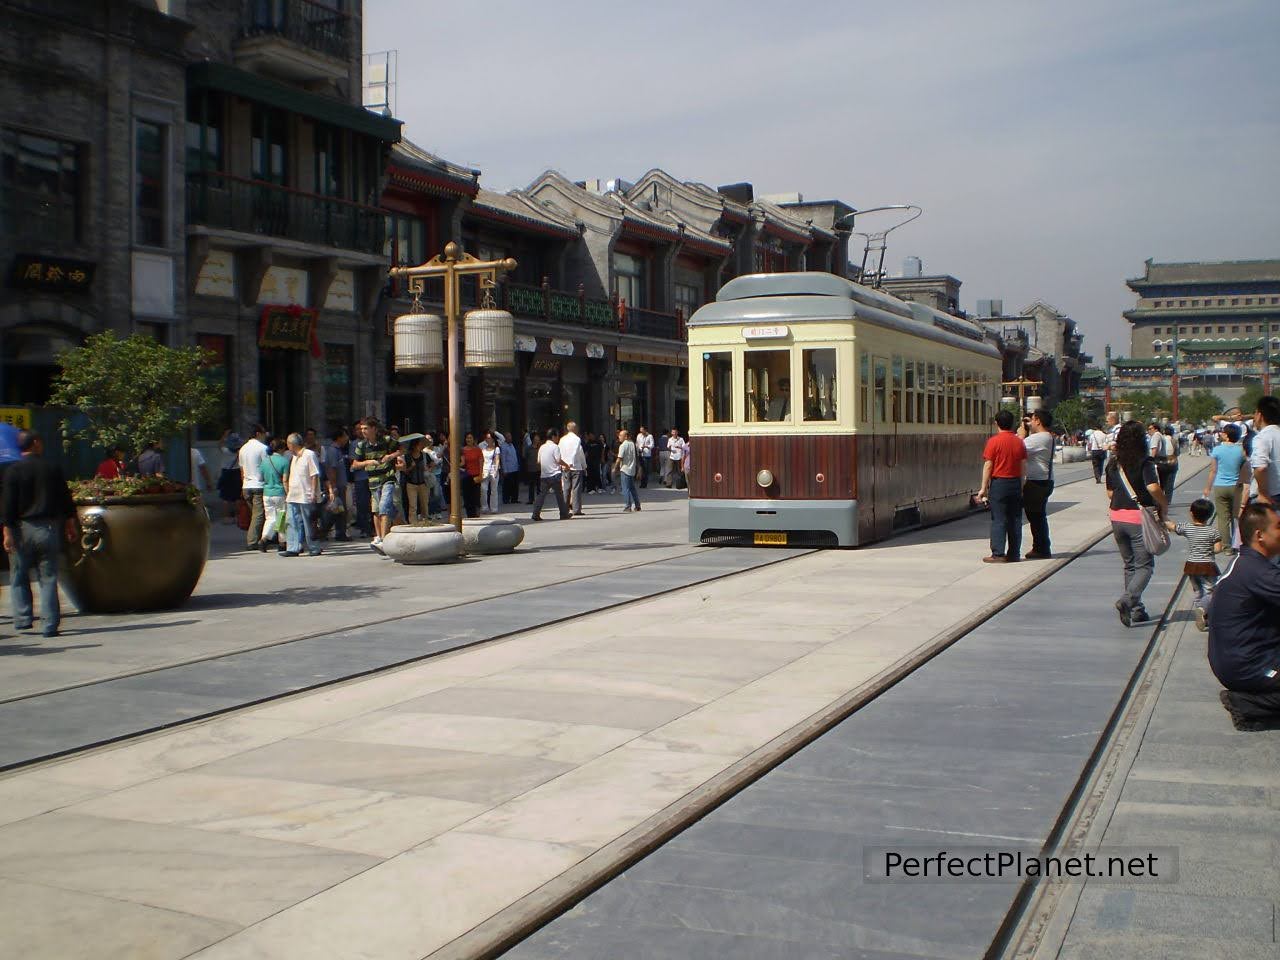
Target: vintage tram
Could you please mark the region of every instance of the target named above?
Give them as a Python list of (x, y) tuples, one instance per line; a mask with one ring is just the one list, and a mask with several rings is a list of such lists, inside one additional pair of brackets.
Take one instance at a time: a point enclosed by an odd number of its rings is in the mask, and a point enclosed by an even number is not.
[(982, 326), (826, 273), (753, 274), (732, 280), (688, 321), (691, 464), (689, 476), (689, 538), (706, 543), (823, 546), (854, 546), (886, 538), (895, 532), (968, 513), (980, 481), (981, 451), (1000, 398), (1001, 354)]

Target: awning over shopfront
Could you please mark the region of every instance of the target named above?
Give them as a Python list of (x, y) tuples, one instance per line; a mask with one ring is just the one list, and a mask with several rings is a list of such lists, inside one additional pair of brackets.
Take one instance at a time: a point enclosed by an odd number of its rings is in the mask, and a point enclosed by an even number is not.
[(189, 88), (216, 90), (269, 106), (305, 115), (326, 123), (393, 143), (400, 142), (402, 121), (376, 114), (359, 106), (316, 95), (226, 64), (207, 61), (189, 66), (187, 76)]

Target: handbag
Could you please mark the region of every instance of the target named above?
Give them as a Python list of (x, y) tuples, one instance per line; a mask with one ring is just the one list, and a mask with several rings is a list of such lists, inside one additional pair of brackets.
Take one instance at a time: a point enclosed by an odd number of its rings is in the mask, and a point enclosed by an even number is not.
[(247, 531), (251, 524), (251, 509), (249, 503), (244, 499), (237, 500), (236, 515), (237, 526), (243, 531)]
[(1141, 511), (1141, 524), (1144, 546), (1153, 557), (1162, 555), (1169, 549), (1171, 541), (1168, 531), (1161, 522), (1156, 508), (1142, 505), (1128, 479), (1123, 465), (1117, 464), (1117, 471), (1128, 494)]

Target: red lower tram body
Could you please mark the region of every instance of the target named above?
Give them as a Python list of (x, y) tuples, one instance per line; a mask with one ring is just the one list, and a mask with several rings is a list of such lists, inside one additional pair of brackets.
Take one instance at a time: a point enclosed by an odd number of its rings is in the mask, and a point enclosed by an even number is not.
[(689, 528), (692, 541), (721, 545), (760, 544), (807, 546), (853, 546), (884, 539), (897, 531), (964, 515), (972, 510), (972, 498), (980, 483), (982, 437), (973, 432), (947, 433), (784, 435), (777, 434), (698, 436), (691, 438), (693, 461), (689, 477)]

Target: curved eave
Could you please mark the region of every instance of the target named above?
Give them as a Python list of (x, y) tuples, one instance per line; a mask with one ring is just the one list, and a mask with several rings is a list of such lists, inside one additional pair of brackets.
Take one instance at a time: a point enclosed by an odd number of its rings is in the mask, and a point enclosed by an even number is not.
[(390, 184), (406, 189), (431, 193), (435, 195), (461, 196), (474, 198), (480, 189), (476, 181), (428, 173), (414, 168), (392, 164), (387, 167)]
[(634, 219), (628, 214), (623, 218), (622, 234), (667, 243), (675, 242), (680, 239), (680, 231), (676, 228), (670, 228)]
[(764, 223), (764, 232), (768, 234), (788, 242), (799, 243), (807, 245), (811, 243), (813, 238), (811, 234), (796, 231), (768, 219)]
[(569, 227), (545, 221), (540, 221), (531, 217), (527, 218), (514, 213), (476, 204), (474, 204), (465, 212), (464, 216), (473, 216), (564, 239), (577, 239), (579, 235), (578, 231)]

